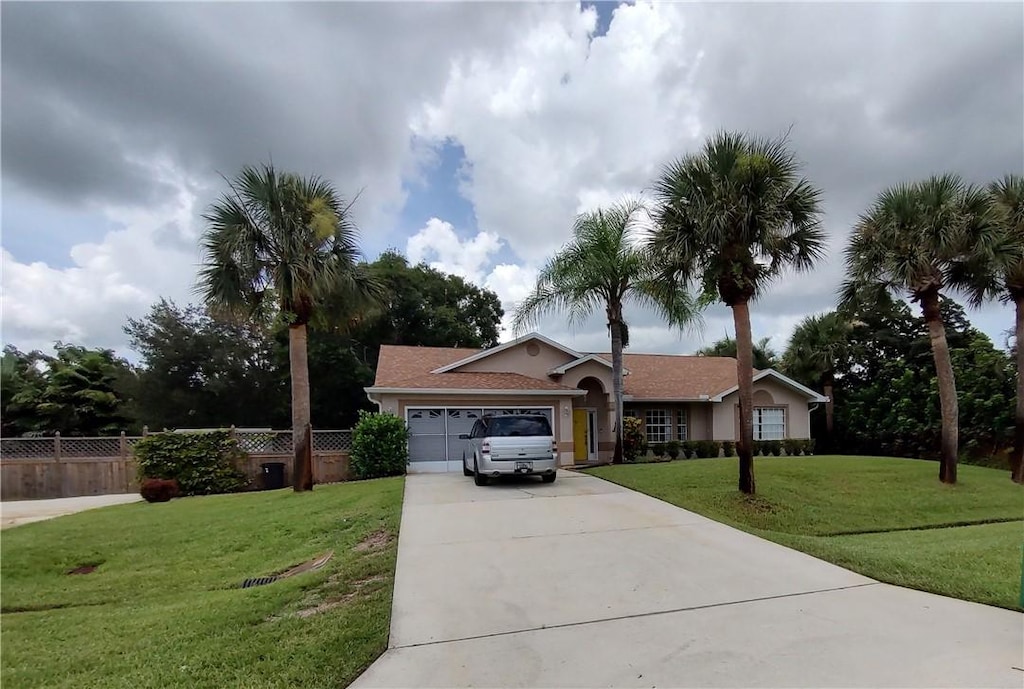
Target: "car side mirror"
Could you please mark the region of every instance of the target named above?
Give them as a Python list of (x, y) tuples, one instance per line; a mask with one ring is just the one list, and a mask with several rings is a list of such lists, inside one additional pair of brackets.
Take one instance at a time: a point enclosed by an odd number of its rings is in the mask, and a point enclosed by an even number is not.
[(470, 439), (470, 434), (462, 433), (464, 434), (459, 434), (458, 438), (462, 440), (466, 440)]

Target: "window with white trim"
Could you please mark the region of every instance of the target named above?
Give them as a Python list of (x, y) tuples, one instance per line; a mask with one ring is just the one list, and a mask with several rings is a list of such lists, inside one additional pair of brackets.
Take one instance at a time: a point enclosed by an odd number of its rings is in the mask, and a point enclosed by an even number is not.
[(685, 409), (680, 409), (677, 413), (677, 433), (676, 438), (680, 441), (687, 441), (687, 414)]
[(670, 411), (662, 409), (654, 409), (645, 411), (645, 422), (647, 439), (648, 443), (663, 442), (668, 441), (672, 439), (672, 419)]
[(753, 436), (755, 440), (781, 440), (785, 438), (785, 409), (778, 407), (755, 407), (753, 411)]

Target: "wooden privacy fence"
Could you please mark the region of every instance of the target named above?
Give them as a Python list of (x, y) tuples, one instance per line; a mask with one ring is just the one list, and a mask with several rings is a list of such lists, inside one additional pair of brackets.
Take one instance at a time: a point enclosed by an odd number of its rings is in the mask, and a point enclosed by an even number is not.
[[(124, 493), (138, 491), (137, 466), (131, 449), (144, 436), (128, 436), (123, 433), (119, 436), (83, 438), (79, 437), (0, 438), (0, 500), (21, 500)], [(291, 431), (231, 430), (248, 456), (241, 469), (249, 480), (249, 489), (260, 488), (261, 464), (281, 461), (285, 466), (285, 484), (291, 486), (293, 449)], [(313, 472), (316, 483), (330, 483), (350, 479), (349, 451), (351, 446), (351, 430), (313, 430)]]

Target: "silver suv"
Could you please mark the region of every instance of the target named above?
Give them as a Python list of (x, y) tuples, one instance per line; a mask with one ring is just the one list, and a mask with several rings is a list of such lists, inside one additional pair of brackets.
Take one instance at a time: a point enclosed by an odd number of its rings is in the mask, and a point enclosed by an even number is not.
[(468, 441), (463, 456), (463, 475), (473, 476), (477, 486), (486, 485), (489, 478), (504, 475), (540, 475), (545, 483), (555, 482), (557, 467), (557, 445), (547, 418), (541, 415), (520, 415), (492, 416), (488, 415), (478, 420), (469, 434), (461, 434), (459, 438)]

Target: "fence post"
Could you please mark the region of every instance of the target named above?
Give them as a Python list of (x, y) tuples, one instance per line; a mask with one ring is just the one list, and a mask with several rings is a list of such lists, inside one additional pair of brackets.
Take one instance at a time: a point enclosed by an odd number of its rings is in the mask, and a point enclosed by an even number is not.
[(237, 439), (236, 427), (233, 423), (229, 429), (229, 436), (232, 440)]
[(148, 425), (144, 425), (142, 430), (142, 434), (144, 438), (145, 437), (148, 436), (149, 432)]
[(54, 437), (54, 457), (56, 462), (61, 462), (61, 439), (60, 432), (56, 430)]

